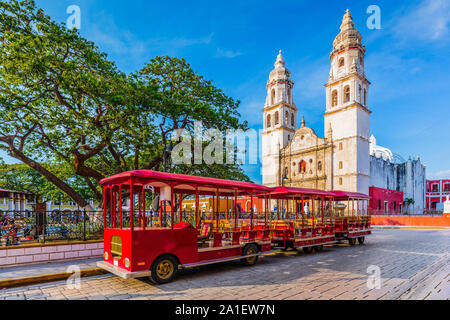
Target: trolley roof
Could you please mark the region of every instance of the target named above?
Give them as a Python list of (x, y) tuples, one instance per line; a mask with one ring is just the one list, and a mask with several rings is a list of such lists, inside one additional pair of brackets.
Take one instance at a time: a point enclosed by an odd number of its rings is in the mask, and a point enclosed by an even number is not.
[(366, 200), (370, 198), (368, 195), (361, 193), (353, 192), (349, 192), (336, 190), (334, 191), (330, 191), (334, 196), (336, 201), (337, 200), (340, 201), (353, 199)]
[(129, 179), (133, 177), (133, 185), (145, 185), (150, 184), (157, 188), (158, 188), (172, 184), (174, 188), (178, 191), (182, 190), (184, 192), (194, 194), (196, 185), (201, 195), (202, 194), (208, 194), (216, 192), (219, 188), (219, 193), (233, 195), (235, 189), (239, 194), (254, 192), (268, 192), (272, 191), (272, 188), (267, 187), (252, 183), (239, 181), (228, 180), (213, 178), (170, 173), (147, 170), (138, 170), (134, 171), (123, 172), (101, 180), (100, 183), (103, 186), (108, 186), (122, 184), (127, 184)]
[(334, 197), (334, 194), (326, 191), (315, 189), (298, 188), (292, 187), (275, 187), (277, 188), (273, 188), (271, 194), (270, 192), (271, 197), (277, 199), (275, 198), (295, 197), (299, 197), (303, 195), (308, 196), (317, 196)]

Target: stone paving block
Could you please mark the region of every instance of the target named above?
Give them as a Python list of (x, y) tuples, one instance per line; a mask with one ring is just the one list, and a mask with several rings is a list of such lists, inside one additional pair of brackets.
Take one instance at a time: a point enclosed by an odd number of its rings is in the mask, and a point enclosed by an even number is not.
[(42, 247), (34, 247), (32, 248), (26, 248), (24, 254), (27, 255), (32, 255), (41, 253)]
[(65, 259), (76, 258), (78, 257), (78, 251), (68, 251), (70, 252), (66, 252), (65, 251), (64, 256)]
[(49, 254), (36, 254), (34, 255), (33, 256), (33, 260), (34, 262), (45, 261), (49, 260)]
[(16, 258), (17, 257), (6, 257), (4, 258), (0, 258), (0, 266), (5, 266), (15, 264)]
[(6, 252), (9, 257), (20, 256), (24, 255), (25, 253), (25, 249), (23, 248), (17, 248), (19, 249), (15, 249), (1, 250), (2, 252), (3, 250), (6, 256)]
[(16, 263), (19, 264), (25, 263), (29, 263), (33, 262), (33, 256), (31, 255), (23, 255), (25, 256), (20, 256), (16, 257)]
[(60, 245), (56, 247), (56, 251), (59, 252), (64, 252), (72, 250), (71, 247), (72, 249), (72, 245)]
[(71, 245), (71, 250), (75, 251), (84, 250), (85, 248), (85, 244), (73, 244), (75, 245)]
[(45, 253), (52, 253), (56, 252), (56, 248), (57, 250), (56, 246), (44, 246), (43, 248), (42, 246), (42, 251), (40, 252)]

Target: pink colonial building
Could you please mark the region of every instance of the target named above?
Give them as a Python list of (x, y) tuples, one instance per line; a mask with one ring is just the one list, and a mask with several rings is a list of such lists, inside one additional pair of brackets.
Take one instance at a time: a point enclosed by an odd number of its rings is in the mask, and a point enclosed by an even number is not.
[(446, 199), (447, 195), (450, 195), (450, 179), (444, 179), (440, 180), (426, 180), (426, 206), (427, 210), (443, 210), (443, 205)]

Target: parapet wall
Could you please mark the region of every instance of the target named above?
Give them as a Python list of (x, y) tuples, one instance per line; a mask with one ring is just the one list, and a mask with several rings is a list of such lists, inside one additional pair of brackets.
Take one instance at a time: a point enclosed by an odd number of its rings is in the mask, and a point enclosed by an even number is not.
[(87, 258), (101, 257), (103, 253), (103, 241), (87, 241), (85, 242), (76, 242), (52, 244), (37, 244), (9, 247), (0, 247), (0, 268), (5, 267), (16, 266), (30, 264), (69, 260)]
[(424, 227), (443, 227), (450, 228), (450, 214), (445, 214), (441, 216), (417, 216), (399, 215), (395, 215), (371, 216), (371, 225), (396, 226), (401, 226)]

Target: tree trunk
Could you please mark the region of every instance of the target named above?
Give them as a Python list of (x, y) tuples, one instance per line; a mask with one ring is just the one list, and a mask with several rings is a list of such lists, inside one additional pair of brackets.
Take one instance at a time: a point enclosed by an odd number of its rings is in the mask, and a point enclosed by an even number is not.
[(10, 144), (10, 155), (26, 164), (30, 167), (38, 172), (45, 177), (48, 181), (52, 183), (60, 189), (65, 193), (75, 202), (81, 207), (85, 207), (89, 210), (94, 210), (85, 199), (69, 185), (57, 177), (42, 166), (38, 163), (27, 157), (24, 153), (19, 150), (13, 145)]

